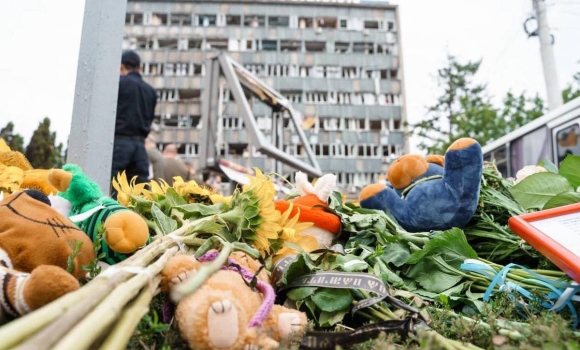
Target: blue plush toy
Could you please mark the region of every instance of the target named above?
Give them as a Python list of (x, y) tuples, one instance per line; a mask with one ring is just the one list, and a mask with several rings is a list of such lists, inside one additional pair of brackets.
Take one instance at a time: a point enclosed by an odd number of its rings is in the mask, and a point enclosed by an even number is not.
[(387, 210), (392, 214), (403, 228), (410, 232), (417, 232), (435, 230), (445, 230), (454, 227), (463, 227), (471, 220), (477, 208), (480, 191), (480, 184), (483, 168), (483, 160), (481, 147), (476, 140), (469, 138), (462, 138), (454, 142), (448, 149), (445, 155), (443, 167), (435, 163), (441, 163), (437, 158), (426, 159), (417, 155), (407, 155), (400, 158), (391, 165), (388, 172), (388, 179), (391, 186), (377, 184), (369, 185), (362, 190), (359, 199), (361, 207), (370, 209)]

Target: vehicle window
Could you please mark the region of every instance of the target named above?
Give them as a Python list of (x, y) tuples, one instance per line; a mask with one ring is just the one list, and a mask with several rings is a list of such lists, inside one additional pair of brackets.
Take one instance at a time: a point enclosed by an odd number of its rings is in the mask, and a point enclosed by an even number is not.
[(497, 168), (500, 173), (505, 177), (509, 176), (508, 171), (507, 155), (507, 151), (506, 146), (502, 146), (502, 147), (498, 149), (493, 152), (493, 158), (495, 162)]
[(580, 131), (580, 127), (577, 123), (561, 130), (557, 132), (556, 137), (556, 146), (558, 159), (558, 163), (562, 162), (568, 154), (580, 155), (580, 145), (579, 141)]

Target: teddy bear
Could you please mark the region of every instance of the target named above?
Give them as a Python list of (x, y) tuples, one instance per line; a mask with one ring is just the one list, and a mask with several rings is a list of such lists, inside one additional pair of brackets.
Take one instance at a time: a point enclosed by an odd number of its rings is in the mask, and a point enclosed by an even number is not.
[(4, 191), (9, 193), (21, 189), (34, 189), (42, 192), (46, 195), (56, 194), (57, 190), (48, 182), (48, 176), (49, 170), (45, 169), (34, 169), (30, 163), (21, 152), (11, 150), (3, 139), (0, 138), (0, 193)]
[[(275, 295), (266, 271), (260, 269), (260, 263), (242, 252), (233, 252), (221, 270), (213, 274), (199, 289), (178, 301), (175, 312), (176, 321), (182, 337), (192, 350), (216, 350), (252, 349), (258, 347), (262, 349), (276, 349), (281, 342), (302, 334), (307, 323), (306, 315), (302, 312), (274, 304)], [(218, 255), (218, 251), (210, 251), (197, 259), (188, 255), (178, 255), (169, 260), (161, 273), (162, 279), (161, 285), (163, 291), (169, 291), (176, 285), (194, 275), (205, 262), (212, 261)], [(257, 282), (254, 289), (249, 285), (255, 275)]]
[(341, 230), (341, 221), (339, 217), (325, 210), (328, 206), (328, 200), (336, 185), (336, 176), (333, 174), (326, 174), (318, 179), (314, 185), (309, 182), (305, 173), (299, 171), (295, 175), (295, 186), (298, 191), (299, 196), (290, 201), (284, 200), (279, 200), (275, 201), (275, 208), (283, 214), (292, 204), (291, 217), (299, 214), (298, 222), (310, 222), (314, 225), (302, 231), (301, 234), (315, 237), (319, 244), (319, 248), (327, 248), (331, 246), (333, 241)]
[[(80, 288), (78, 280), (87, 276), (83, 266), (89, 265), (95, 257), (92, 243), (88, 236), (65, 217), (51, 207), (47, 195), (35, 190), (19, 190), (5, 197), (0, 203), (0, 271), (0, 318), (17, 317), (30, 312), (50, 302), (67, 293)], [(78, 250), (72, 256), (73, 248), (80, 243)], [(71, 260), (71, 272), (66, 272)]]
[(99, 225), (103, 225), (105, 232), (99, 253), (105, 256), (99, 260), (110, 265), (123, 261), (127, 256), (145, 245), (149, 239), (149, 229), (143, 218), (136, 213), (123, 206), (117, 201), (103, 194), (97, 183), (84, 174), (79, 166), (72, 164), (65, 164), (62, 169), (52, 169), (48, 175), (48, 180), (58, 191), (59, 196), (69, 201), (71, 205), (70, 214), (71, 220), (76, 222), (80, 229), (86, 233), (93, 242), (99, 238)]
[(480, 185), (483, 169), (483, 158), (480, 144), (472, 138), (461, 138), (452, 143), (446, 151), (441, 176), (435, 163), (416, 155), (406, 155), (399, 158), (389, 167), (387, 177), (392, 187), (379, 184), (372, 184), (364, 187), (359, 196), (359, 202), (361, 207), (369, 209), (388, 210), (403, 228), (410, 232), (417, 232), (435, 230), (445, 230), (454, 227), (463, 227), (471, 220), (477, 208), (480, 191)]

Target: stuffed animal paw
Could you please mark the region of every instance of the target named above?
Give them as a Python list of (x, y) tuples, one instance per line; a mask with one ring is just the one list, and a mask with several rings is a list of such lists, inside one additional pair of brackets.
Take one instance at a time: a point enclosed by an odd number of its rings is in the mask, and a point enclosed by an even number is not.
[[(266, 273), (262, 270), (257, 276), (256, 291), (246, 283), (256, 273), (259, 263), (242, 253), (233, 253), (228, 264), (220, 271), (215, 273), (197, 290), (178, 302), (175, 315), (182, 336), (192, 350), (276, 349), (281, 341), (285, 341), (293, 335), (301, 335), (307, 322), (305, 314), (301, 312), (273, 304), (275, 296)], [(181, 255), (173, 258), (167, 263), (162, 273), (162, 289), (167, 291), (187, 278), (193, 276), (204, 263), (190, 256)], [(212, 257), (218, 256), (216, 252), (211, 252), (199, 258), (204, 261), (211, 261)]]
[(359, 200), (361, 207), (370, 209), (387, 210), (393, 215), (401, 226), (411, 232), (449, 229), (453, 227), (464, 227), (470, 220), (476, 211), (480, 192), (480, 184), (483, 168), (483, 160), (481, 147), (476, 140), (469, 138), (463, 138), (455, 141), (448, 149), (445, 155), (442, 169), (439, 165), (441, 158), (432, 158), (431, 162), (417, 155), (409, 155), (401, 157), (390, 166), (388, 173), (388, 179), (393, 188), (379, 184), (373, 184), (366, 187), (360, 193)]
[(94, 241), (98, 238), (98, 226), (102, 223), (105, 229), (104, 240), (101, 249), (105, 256), (102, 260), (110, 264), (116, 263), (126, 258), (126, 254), (132, 253), (147, 243), (149, 238), (149, 231), (146, 223), (139, 215), (120, 205), (118, 201), (104, 195), (96, 183), (86, 176), (77, 165), (67, 164), (61, 169), (53, 169), (49, 175), (49, 182), (59, 190), (59, 195), (71, 202), (71, 218), (76, 217), (78, 226)]
[(33, 270), (31, 273), (25, 273), (19, 272), (0, 266), (0, 305), (0, 325), (10, 318), (22, 316), (42, 307), (68, 293), (79, 289), (80, 285), (77, 279), (60, 267), (47, 265), (41, 265)]

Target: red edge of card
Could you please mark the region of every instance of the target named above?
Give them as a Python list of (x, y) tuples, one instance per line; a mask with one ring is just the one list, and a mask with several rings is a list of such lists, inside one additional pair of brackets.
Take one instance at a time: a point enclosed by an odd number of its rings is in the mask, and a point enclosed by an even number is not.
[(580, 284), (580, 258), (564, 247), (560, 244), (531, 225), (530, 222), (541, 220), (573, 213), (580, 212), (580, 203), (578, 203), (527, 214), (511, 217), (508, 221), (510, 228), (523, 239), (571, 277)]

